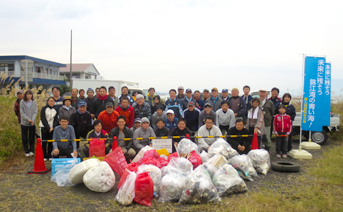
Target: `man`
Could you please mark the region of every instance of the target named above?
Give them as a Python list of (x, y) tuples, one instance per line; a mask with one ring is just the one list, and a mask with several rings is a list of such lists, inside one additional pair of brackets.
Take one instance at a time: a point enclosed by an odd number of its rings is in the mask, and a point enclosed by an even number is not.
[(95, 94), (97, 95), (93, 96), (97, 98), (100, 94), (100, 88), (98, 86), (95, 91), (97, 93)]
[(130, 100), (130, 105), (134, 105), (132, 104), (136, 102), (136, 96), (139, 94), (138, 91), (133, 91), (132, 94), (132, 98)]
[(178, 89), (178, 95), (175, 97), (180, 100), (181, 100), (185, 97), (184, 93), (184, 89), (183, 86), (179, 86)]
[(188, 107), (184, 112), (184, 117), (186, 121), (186, 126), (191, 132), (192, 130), (193, 135), (198, 130), (199, 122), (199, 118), (200, 110), (196, 108), (194, 103), (195, 102), (191, 101), (188, 103)]
[(197, 91), (194, 91), (194, 97), (193, 97), (196, 102), (195, 107), (196, 105), (196, 108), (200, 110), (201, 111), (202, 111), (205, 103), (204, 100), (201, 99), (201, 95), (199, 90), (195, 90)]
[(216, 121), (216, 114), (212, 109), (212, 105), (209, 103), (205, 103), (204, 108), (204, 109), (199, 115), (199, 124), (198, 128), (199, 128), (204, 125), (207, 117), (211, 117), (214, 121), (215, 123)]
[(159, 105), (158, 104), (156, 112), (152, 115), (152, 119), (151, 124), (152, 128), (155, 130), (157, 126), (157, 121), (158, 119), (162, 119), (164, 121), (167, 117), (166, 113), (167, 112), (163, 111), (163, 107)]
[(174, 111), (170, 109), (170, 110), (167, 111), (167, 118), (165, 119), (164, 120), (166, 128), (167, 128), (171, 131), (175, 128), (177, 127), (178, 120), (179, 119), (175, 117)]
[(182, 102), (177, 98), (176, 97), (176, 91), (175, 89), (171, 89), (169, 92), (170, 97), (165, 103), (166, 106), (165, 111), (168, 111), (169, 109), (173, 110), (176, 118), (180, 118), (183, 117), (183, 113)]
[(154, 104), (155, 90), (152, 86), (150, 89), (149, 87), (148, 94), (146, 100), (147, 103), (151, 106), (155, 105)]
[[(133, 137), (135, 140), (133, 141), (136, 152), (138, 152), (144, 147), (147, 145), (152, 146), (151, 142), (149, 138), (150, 137), (156, 137), (156, 136), (152, 128), (149, 126), (150, 122), (148, 118), (145, 117), (141, 119), (141, 127), (134, 131)], [(141, 140), (136, 140), (136, 138), (145, 138)]]
[(121, 89), (121, 95), (119, 97), (119, 105), (121, 102), (121, 98), (125, 96), (130, 100), (131, 99), (129, 95), (129, 91), (127, 86), (123, 86)]
[(117, 127), (116, 121), (119, 114), (117, 111), (114, 111), (113, 104), (112, 102), (108, 102), (107, 104), (106, 102), (106, 110), (101, 112), (97, 118), (103, 122), (103, 130), (104, 130), (108, 133), (110, 133), (113, 128)]
[(133, 128), (132, 126), (131, 131), (133, 134), (135, 130), (139, 128), (140, 128), (141, 124), (141, 119), (139, 118), (135, 118)]
[(233, 110), (235, 115), (236, 119), (241, 118), (244, 120), (246, 119), (246, 115), (247, 113), (245, 101), (244, 102), (243, 98), (239, 97), (239, 92), (238, 88), (234, 88), (231, 90), (232, 96), (229, 100), (230, 109)]
[(190, 102), (193, 102), (195, 106), (196, 101), (193, 99), (192, 94), (192, 90), (190, 89), (186, 89), (186, 94), (185, 98), (181, 99), (183, 110), (186, 110), (188, 106), (189, 101)]
[(134, 121), (135, 116), (135, 112), (132, 106), (129, 105), (129, 99), (127, 97), (123, 97), (120, 105), (116, 107), (116, 112), (117, 110), (118, 114), (125, 117), (125, 121), (126, 125), (128, 128), (132, 128)]
[(249, 94), (250, 92), (250, 87), (247, 85), (246, 84), (243, 88), (244, 95), (242, 95), (242, 97), (246, 105), (246, 109), (247, 111), (251, 109), (252, 105), (251, 104), (251, 100), (254, 98)]
[(235, 124), (235, 117), (234, 112), (230, 109), (229, 108), (229, 102), (224, 100), (221, 104), (221, 109), (217, 110), (216, 115), (216, 126), (218, 126), (222, 132), (224, 134), (228, 132), (230, 128), (234, 126)]
[(84, 89), (80, 89), (79, 92), (79, 99), (85, 100), (85, 90)]
[(242, 135), (247, 135), (249, 134), (249, 130), (245, 128), (244, 127), (244, 123), (242, 119), (238, 119), (235, 123), (235, 126), (229, 129), (231, 130), (228, 131), (228, 135), (239, 135), (236, 137), (228, 137), (228, 142), (231, 146), (233, 148), (240, 154), (248, 154), (251, 148), (251, 144), (250, 140), (252, 140), (248, 137), (242, 137)]
[(19, 124), (21, 123), (20, 110), (20, 101), (24, 98), (24, 94), (22, 90), (18, 90), (20, 91), (17, 91), (17, 98), (14, 105), (14, 111), (17, 117)]
[(58, 86), (54, 86), (53, 88), (52, 86), (52, 93), (55, 100), (55, 104), (54, 109), (55, 107), (56, 111), (60, 111), (58, 110), (62, 107), (63, 103), (63, 100), (64, 98), (60, 96), (60, 88)]
[(218, 89), (217, 88), (213, 88), (211, 91), (211, 97), (207, 99), (206, 98), (206, 103), (210, 103), (212, 106), (212, 110), (215, 112), (219, 109), (221, 108), (221, 103), (223, 100), (219, 97), (218, 93)]
[(264, 119), (265, 129), (266, 132), (262, 139), (262, 143), (264, 144), (266, 150), (269, 151), (269, 150), (271, 146), (271, 132), (272, 120), (274, 116), (274, 111), (275, 111), (273, 103), (269, 100), (267, 100), (267, 90), (263, 89), (260, 89), (259, 92), (260, 104), (260, 108), (261, 106), (264, 115)]
[(279, 93), (279, 89), (275, 87), (274, 86), (271, 90), (271, 96), (268, 100), (272, 101), (273, 105), (274, 105), (275, 113), (275, 114), (278, 113), (278, 105), (282, 103), (282, 100), (278, 97)]
[(71, 104), (74, 108), (78, 109), (78, 105), (81, 99), (78, 98), (78, 89), (74, 88), (73, 88), (71, 92), (71, 94), (72, 104)]
[(87, 98), (85, 98), (85, 102), (87, 103), (87, 110), (91, 115), (92, 121), (95, 117), (95, 105), (96, 97), (94, 97), (94, 90), (92, 88), (88, 88), (87, 91)]
[(210, 94), (208, 89), (204, 89), (203, 92), (203, 99), (205, 103), (206, 101), (206, 100), (210, 98)]
[(107, 90), (105, 86), (101, 86), (100, 89), (99, 95), (96, 100), (94, 106), (95, 104), (95, 116), (97, 119), (99, 115), (102, 111), (106, 110), (106, 105), (108, 102), (112, 102), (110, 103), (114, 104), (113, 100), (107, 95)]
[(225, 100), (229, 100), (230, 97), (229, 96), (228, 89), (222, 89), (222, 99)]
[[(138, 94), (136, 97), (136, 101), (132, 106), (134, 110), (135, 116), (135, 118), (140, 118), (147, 117), (150, 121), (151, 117), (151, 109), (150, 105), (146, 102), (144, 100), (144, 96), (142, 94)], [(123, 97), (122, 98), (123, 100)]]
[[(211, 117), (207, 117), (205, 123), (205, 125), (201, 126), (198, 131), (198, 136), (222, 136), (222, 134), (220, 130), (217, 126), (214, 125), (214, 121)], [(199, 151), (205, 150), (208, 151), (209, 147), (212, 143), (218, 139), (219, 138), (198, 138), (198, 143)]]
[[(75, 141), (70, 141), (66, 142), (53, 142), (53, 151), (52, 153), (54, 158), (58, 158), (61, 156), (65, 156), (68, 158), (76, 157), (78, 156), (77, 149), (77, 145)], [(76, 139), (75, 137), (75, 133), (74, 128), (70, 125), (68, 125), (69, 121), (70, 120), (66, 117), (61, 116), (63, 117), (59, 117), (59, 123), (60, 125), (55, 128), (53, 132), (53, 140), (58, 140), (65, 139), (72, 140)]]
[(108, 96), (111, 98), (114, 103), (114, 104), (115, 109), (118, 105), (118, 97), (115, 96), (115, 92), (116, 92), (115, 88), (112, 86), (110, 86), (108, 90), (109, 92)]

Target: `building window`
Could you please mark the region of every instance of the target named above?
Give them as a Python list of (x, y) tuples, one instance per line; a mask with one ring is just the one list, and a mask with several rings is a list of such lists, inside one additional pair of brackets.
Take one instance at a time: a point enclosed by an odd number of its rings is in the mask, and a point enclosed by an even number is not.
[(8, 72), (6, 71), (14, 71), (14, 64), (6, 64), (2, 63), (1, 65), (0, 63), (0, 72), (4, 71)]

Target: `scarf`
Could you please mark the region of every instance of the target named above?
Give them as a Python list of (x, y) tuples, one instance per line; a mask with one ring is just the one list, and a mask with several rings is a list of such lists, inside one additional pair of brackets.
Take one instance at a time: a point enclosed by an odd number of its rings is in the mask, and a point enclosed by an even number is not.
[(191, 97), (189, 100), (186, 95), (185, 98), (188, 102), (191, 102), (193, 98)]
[(99, 100), (104, 101), (107, 99), (107, 95), (103, 96), (99, 95), (98, 98)]
[(67, 108), (64, 104), (62, 107), (69, 111), (72, 106), (71, 105), (68, 107)]
[(253, 113), (252, 115), (253, 109), (249, 110), (248, 114), (248, 118), (251, 119), (252, 118), (253, 119), (257, 119), (258, 114), (259, 110), (259, 107), (256, 107), (254, 111), (254, 115)]
[(219, 96), (217, 96), (215, 100), (213, 100), (213, 96), (211, 96), (211, 100), (212, 98), (214, 105), (218, 99)]

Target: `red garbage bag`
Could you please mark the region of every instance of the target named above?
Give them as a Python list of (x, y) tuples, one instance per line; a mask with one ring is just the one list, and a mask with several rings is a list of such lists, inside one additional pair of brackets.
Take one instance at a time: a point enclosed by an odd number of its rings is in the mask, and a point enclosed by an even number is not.
[(133, 201), (137, 203), (142, 205), (151, 206), (154, 191), (153, 182), (148, 172), (144, 172), (142, 173), (137, 175), (137, 177), (135, 183), (135, 196)]
[(97, 138), (92, 138), (92, 139), (89, 143), (89, 157), (95, 156), (96, 157), (101, 157), (105, 156), (105, 140), (101, 140)]
[(168, 156), (168, 162), (170, 162), (170, 160), (174, 157), (179, 157), (177, 152), (175, 152), (171, 154)]
[(157, 152), (156, 150), (149, 150), (145, 152), (143, 158), (146, 157), (151, 157), (156, 159), (160, 158), (160, 156)]
[(154, 165), (158, 167), (159, 168), (161, 168), (161, 164), (160, 164), (159, 160), (156, 159), (151, 157), (144, 157), (141, 159), (143, 159), (140, 164), (140, 165), (145, 164), (150, 165), (148, 164), (153, 165)]
[(160, 162), (161, 168), (168, 165), (169, 162), (167, 162), (169, 161), (164, 158), (161, 157), (157, 160)]
[(130, 173), (126, 171), (128, 170), (132, 172), (135, 172), (136, 173), (138, 169), (139, 164), (134, 162), (129, 164), (125, 167), (125, 170), (122, 175), (118, 183), (117, 190), (119, 190), (121, 186), (125, 183), (126, 179), (129, 174)]
[(202, 160), (201, 156), (196, 153), (195, 150), (194, 150), (189, 153), (191, 154), (188, 160), (192, 163), (193, 167), (193, 170), (198, 167), (198, 166), (202, 164)]
[(109, 164), (113, 171), (117, 173), (120, 176), (122, 176), (123, 173), (127, 164), (125, 157), (121, 149), (121, 147), (118, 147), (110, 153), (105, 156), (104, 161), (105, 161)]

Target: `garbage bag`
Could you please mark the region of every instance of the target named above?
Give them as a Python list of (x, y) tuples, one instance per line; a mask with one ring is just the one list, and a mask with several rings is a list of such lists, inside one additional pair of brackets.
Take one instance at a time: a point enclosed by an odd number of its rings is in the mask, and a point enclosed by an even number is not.
[(151, 157), (145, 157), (141, 158), (140, 162), (139, 160), (140, 165), (146, 164), (149, 165), (149, 164), (154, 165), (160, 168), (161, 168), (161, 165), (159, 160)]
[(97, 138), (92, 138), (92, 139), (89, 143), (89, 157), (95, 156), (96, 157), (101, 157), (105, 156), (105, 140), (101, 140)]
[(202, 161), (203, 163), (208, 162), (206, 161), (210, 158), (209, 157), (208, 153), (204, 150), (203, 150), (200, 155), (201, 159), (202, 157)]
[(138, 153), (132, 161), (133, 162), (137, 162), (142, 158), (143, 158), (144, 155), (146, 151), (151, 150), (153, 150), (153, 148), (147, 145), (148, 146), (143, 147)]
[(219, 168), (217, 168), (213, 165), (210, 163), (205, 163), (197, 167), (194, 171), (199, 171), (197, 170), (201, 171), (200, 170), (203, 172), (207, 172), (206, 171), (209, 173), (211, 180), (213, 176), (218, 169)]
[(98, 192), (107, 192), (111, 190), (115, 184), (115, 177), (114, 173), (108, 163), (104, 161), (102, 161), (97, 165), (93, 167), (87, 171), (83, 178), (84, 183), (86, 187), (93, 191)]
[(210, 146), (208, 151), (209, 157), (213, 157), (216, 153), (217, 154), (224, 156), (226, 158), (231, 158), (235, 156), (235, 155), (239, 155), (237, 151), (231, 147), (229, 143), (222, 138), (219, 138)]
[(155, 159), (159, 159), (160, 157), (160, 156), (157, 151), (153, 149), (154, 150), (148, 150), (144, 153), (143, 158), (148, 157), (154, 158)]
[(215, 155), (208, 160), (207, 163), (209, 163), (213, 165), (217, 168), (219, 168), (225, 164), (227, 163), (227, 161), (223, 155), (219, 155), (217, 154)]
[(183, 138), (179, 143), (177, 147), (178, 149), (178, 151), (181, 157), (186, 157), (186, 155), (188, 155), (191, 151), (195, 150), (197, 154), (200, 154), (199, 149), (199, 148), (194, 142), (189, 139), (185, 138)]
[(139, 165), (138, 163), (133, 162), (129, 164), (125, 167), (125, 170), (122, 175), (119, 181), (117, 186), (117, 190), (119, 190), (124, 183), (125, 183), (126, 179), (129, 174), (129, 171), (134, 172), (136, 173), (138, 169)]
[(161, 166), (161, 168), (168, 165), (169, 161), (168, 163), (168, 160), (164, 159), (166, 158), (161, 157), (157, 160), (160, 162)]
[(144, 172), (148, 172), (153, 182), (154, 188), (155, 195), (156, 194), (158, 194), (160, 189), (160, 185), (162, 177), (162, 173), (160, 169), (156, 166), (152, 165), (140, 165), (138, 169), (137, 174), (143, 173)]
[(221, 201), (221, 199), (218, 194), (216, 187), (213, 184), (209, 174), (207, 171), (204, 172), (199, 169), (193, 172), (189, 175), (187, 177), (183, 184), (182, 194), (180, 198), (179, 203), (187, 204), (202, 203)]
[(132, 202), (135, 196), (135, 183), (137, 175), (136, 173), (127, 169), (126, 168), (125, 173), (128, 173), (125, 181), (118, 191), (117, 196), (116, 194), (115, 198), (120, 204), (125, 205), (130, 205)]
[(121, 177), (127, 165), (127, 162), (123, 153), (121, 149), (121, 147), (117, 147), (115, 150), (105, 156), (104, 161), (105, 161), (109, 164), (113, 171), (117, 173)]
[(185, 158), (181, 157), (177, 157), (179, 158), (172, 158), (169, 163), (167, 167), (169, 167), (170, 166), (175, 168), (180, 171), (185, 175), (186, 175), (190, 174), (193, 170), (193, 166), (191, 162)]
[(196, 150), (194, 150), (190, 152), (190, 157), (188, 159), (192, 164), (193, 165), (193, 169), (194, 169), (200, 165), (202, 164), (202, 158), (194, 151)]
[(248, 180), (253, 181), (252, 177), (251, 176), (257, 177), (258, 176), (256, 171), (254, 168), (251, 160), (247, 155), (243, 154), (243, 155), (234, 156), (231, 160), (230, 162), (233, 167), (237, 170), (240, 176), (244, 179)]
[(262, 173), (262, 174), (266, 175), (270, 167), (270, 157), (269, 152), (263, 149), (255, 149), (257, 150), (253, 150), (249, 151), (248, 155), (249, 157), (252, 161), (253, 165), (258, 173)]
[(91, 168), (94, 166), (98, 165), (100, 162), (100, 160), (96, 158), (92, 158), (87, 160), (86, 160), (74, 166), (70, 171), (68, 176), (71, 183), (76, 184), (84, 183), (83, 182), (83, 177), (86, 172)]
[(137, 203), (142, 205), (151, 206), (152, 198), (153, 200), (153, 195), (154, 191), (153, 182), (149, 174), (150, 173), (144, 172), (139, 174), (138, 173), (135, 183), (135, 196), (133, 200)]
[(160, 195), (158, 201), (159, 203), (174, 202), (178, 202), (181, 196), (183, 187), (183, 183), (186, 179), (186, 176), (182, 174), (179, 170), (175, 169), (174, 172), (169, 173), (164, 176), (161, 181), (160, 191)]
[(69, 174), (72, 168), (76, 166), (77, 164), (77, 160), (76, 160), (72, 162), (72, 164), (67, 165), (60, 169), (51, 177), (51, 181), (57, 183), (57, 186), (62, 187), (74, 186), (76, 185), (72, 183), (69, 178)]
[(234, 168), (229, 164), (225, 164), (220, 168), (215, 173), (212, 179), (213, 184), (214, 184), (217, 189), (220, 196), (232, 194), (245, 192), (247, 191), (247, 187), (244, 181), (239, 175), (236, 169)]
[(175, 157), (176, 158), (180, 157), (179, 156), (177, 152), (175, 152), (171, 154), (168, 156), (168, 161), (169, 161), (173, 158)]

